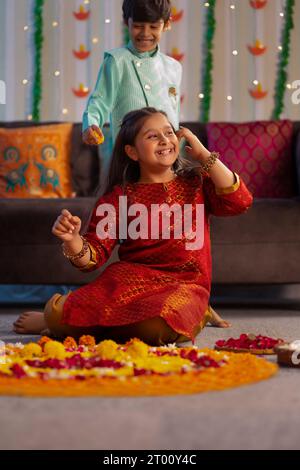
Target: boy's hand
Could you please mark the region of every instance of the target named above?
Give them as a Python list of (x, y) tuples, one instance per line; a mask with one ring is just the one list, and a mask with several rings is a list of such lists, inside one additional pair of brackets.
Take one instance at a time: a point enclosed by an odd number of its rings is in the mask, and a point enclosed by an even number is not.
[(189, 155), (195, 160), (204, 163), (210, 155), (210, 153), (204, 146), (196, 136), (187, 128), (182, 127), (176, 132), (179, 142), (183, 138), (186, 140), (188, 145), (185, 146), (185, 149), (188, 155)]
[(52, 233), (63, 241), (68, 242), (73, 241), (78, 235), (80, 231), (82, 222), (80, 218), (71, 214), (67, 209), (63, 209), (61, 213), (56, 220), (52, 228)]
[(90, 145), (99, 145), (103, 143), (104, 141), (104, 136), (101, 130), (98, 126), (94, 125), (92, 125), (85, 130), (82, 135), (83, 141), (85, 144)]

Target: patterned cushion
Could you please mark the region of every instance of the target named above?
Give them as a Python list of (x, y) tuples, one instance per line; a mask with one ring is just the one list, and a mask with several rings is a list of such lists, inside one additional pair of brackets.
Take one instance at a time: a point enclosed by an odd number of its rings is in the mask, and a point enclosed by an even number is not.
[(71, 137), (73, 124), (69, 123), (61, 124), (9, 129), (0, 128), (0, 198), (67, 198), (72, 196), (70, 159), (71, 155)]
[(296, 196), (296, 190), (293, 177), (292, 149), (291, 149), (293, 126), (291, 121), (261, 121), (245, 123), (211, 123), (207, 125), (209, 151), (219, 151), (221, 161), (233, 171), (238, 173), (255, 197), (268, 198), (286, 198)]

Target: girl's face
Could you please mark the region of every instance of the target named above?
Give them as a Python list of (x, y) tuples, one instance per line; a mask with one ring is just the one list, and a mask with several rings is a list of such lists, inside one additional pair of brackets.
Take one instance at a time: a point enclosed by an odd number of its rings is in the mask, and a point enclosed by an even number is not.
[(131, 40), (135, 48), (140, 52), (149, 52), (155, 49), (158, 45), (160, 41), (162, 33), (168, 29), (170, 22), (164, 23), (163, 20), (153, 23), (141, 22), (135, 22), (129, 17), (128, 24), (129, 32)]
[(163, 114), (158, 113), (146, 119), (140, 131), (137, 135), (133, 146), (129, 145), (125, 145), (125, 150), (128, 156), (133, 160), (138, 162), (143, 173), (164, 171), (172, 167), (179, 154), (179, 141), (169, 121)]

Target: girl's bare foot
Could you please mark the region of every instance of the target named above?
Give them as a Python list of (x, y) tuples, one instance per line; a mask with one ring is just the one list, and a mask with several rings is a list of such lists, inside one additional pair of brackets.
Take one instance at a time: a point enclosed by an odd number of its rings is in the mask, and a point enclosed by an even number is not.
[(213, 326), (215, 326), (221, 328), (227, 328), (231, 327), (231, 324), (227, 321), (222, 319), (217, 313), (211, 306), (209, 306), (212, 316), (209, 321), (209, 323)]
[(29, 312), (25, 312), (21, 314), (14, 324), (14, 328), (13, 329), (15, 333), (22, 334), (40, 334), (46, 330), (47, 330), (47, 325), (45, 321), (43, 312), (35, 312), (31, 311)]

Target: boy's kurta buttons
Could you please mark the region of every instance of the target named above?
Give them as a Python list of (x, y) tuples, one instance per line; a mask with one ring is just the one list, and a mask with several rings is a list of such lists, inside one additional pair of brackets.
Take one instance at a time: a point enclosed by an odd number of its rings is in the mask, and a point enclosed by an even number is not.
[(145, 90), (149, 91), (150, 89), (151, 91), (151, 86), (148, 84), (145, 85)]
[(141, 67), (142, 63), (141, 65), (141, 62), (136, 62), (136, 66), (139, 67)]

